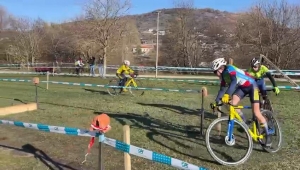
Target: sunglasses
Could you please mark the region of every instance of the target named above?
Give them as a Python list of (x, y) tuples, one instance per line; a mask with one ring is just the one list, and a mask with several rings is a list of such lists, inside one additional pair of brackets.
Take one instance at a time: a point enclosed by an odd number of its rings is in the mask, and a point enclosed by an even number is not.
[(212, 73), (217, 74), (218, 70), (216, 70)]

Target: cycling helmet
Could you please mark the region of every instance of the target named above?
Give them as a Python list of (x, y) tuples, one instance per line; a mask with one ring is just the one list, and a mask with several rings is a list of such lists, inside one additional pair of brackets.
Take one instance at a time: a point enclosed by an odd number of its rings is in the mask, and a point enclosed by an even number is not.
[(223, 58), (218, 58), (213, 61), (212, 62), (212, 68), (215, 72), (217, 70), (222, 66), (227, 64), (226, 60)]
[(126, 60), (125, 59), (123, 63), (128, 66), (130, 65), (130, 61)]
[(256, 66), (260, 64), (260, 60), (257, 58), (253, 58), (251, 61), (251, 67), (252, 67)]

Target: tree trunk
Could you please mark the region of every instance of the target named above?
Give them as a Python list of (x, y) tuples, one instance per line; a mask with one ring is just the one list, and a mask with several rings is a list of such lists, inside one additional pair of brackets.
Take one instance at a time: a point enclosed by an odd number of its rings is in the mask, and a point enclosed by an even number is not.
[[(107, 45), (105, 45), (103, 51), (103, 75), (105, 78), (106, 74), (107, 62)], [(107, 40), (106, 41), (107, 43)]]

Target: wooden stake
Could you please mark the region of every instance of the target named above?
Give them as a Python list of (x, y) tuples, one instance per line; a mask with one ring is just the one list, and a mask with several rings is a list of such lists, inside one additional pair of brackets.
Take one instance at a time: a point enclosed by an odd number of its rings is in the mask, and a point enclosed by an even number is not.
[(46, 89), (48, 90), (48, 85), (49, 87), (48, 83), (49, 85), (49, 71), (47, 71), (47, 85)]
[[(130, 129), (129, 125), (125, 125), (124, 127), (123, 125), (123, 137), (124, 143), (128, 144), (129, 146), (130, 144)], [(124, 153), (124, 164), (125, 170), (131, 170), (131, 161), (130, 154), (128, 153)]]

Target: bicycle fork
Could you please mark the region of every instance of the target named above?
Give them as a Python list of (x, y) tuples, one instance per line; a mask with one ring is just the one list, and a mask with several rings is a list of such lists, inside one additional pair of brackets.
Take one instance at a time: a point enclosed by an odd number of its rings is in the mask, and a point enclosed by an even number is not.
[(233, 132), (234, 124), (234, 120), (229, 118), (228, 125), (227, 134), (228, 140), (229, 142), (233, 140)]

